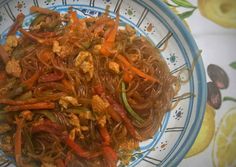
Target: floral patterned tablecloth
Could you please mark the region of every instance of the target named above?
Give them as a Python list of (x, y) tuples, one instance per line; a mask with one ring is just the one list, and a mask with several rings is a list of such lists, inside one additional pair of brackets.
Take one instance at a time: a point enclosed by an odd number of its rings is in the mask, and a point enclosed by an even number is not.
[[(179, 5), (183, 7), (174, 7), (174, 11), (178, 12), (179, 16), (184, 16), (185, 23), (187, 24), (198, 46), (202, 51), (202, 56), (205, 67), (208, 85), (208, 100), (204, 120), (199, 134), (194, 144), (183, 161), (179, 165), (179, 167), (196, 167), (201, 166), (205, 167), (218, 166), (228, 167), (229, 166), (236, 167), (236, 29), (234, 28), (225, 28), (225, 25), (219, 21), (223, 16), (217, 16), (218, 10), (222, 10), (224, 15), (224, 9), (231, 10), (231, 14), (232, 24), (235, 28), (236, 15), (236, 0), (188, 0), (190, 1), (181, 0), (165, 1), (171, 4), (168, 5), (171, 7)], [(203, 9), (210, 3), (212, 4), (212, 8)], [(210, 10), (214, 10), (215, 16), (211, 17)], [(190, 6), (187, 2), (190, 2), (195, 8)], [(216, 11), (216, 4), (219, 7)], [(203, 7), (200, 3), (205, 3)], [(229, 11), (225, 11), (226, 14)]]

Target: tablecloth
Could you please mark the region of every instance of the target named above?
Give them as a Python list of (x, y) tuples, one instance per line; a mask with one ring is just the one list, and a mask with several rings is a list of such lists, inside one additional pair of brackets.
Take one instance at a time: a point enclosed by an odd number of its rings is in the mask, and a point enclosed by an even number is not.
[[(236, 155), (234, 150), (236, 150), (236, 113), (236, 104), (235, 100), (236, 96), (236, 71), (235, 67), (236, 57), (236, 29), (225, 28), (202, 16), (199, 10), (197, 8), (191, 16), (186, 19), (186, 21), (195, 40), (198, 46), (202, 51), (202, 56), (205, 67), (207, 82), (212, 82), (212, 78), (215, 80), (211, 75), (228, 78), (229, 84), (222, 88), (218, 89), (221, 95), (220, 99), (222, 103), (218, 106), (211, 107), (214, 113), (212, 118), (207, 118), (208, 120), (201, 127), (206, 129), (201, 132), (213, 131), (214, 134), (211, 140), (207, 143), (205, 143), (205, 148), (194, 155), (183, 160), (179, 165), (179, 167), (207, 167), (223, 165), (224, 166), (236, 166)], [(190, 0), (191, 3), (197, 6), (197, 0)], [(212, 105), (208, 101), (207, 106), (209, 107)], [(208, 91), (208, 99), (211, 92)], [(221, 76), (223, 72), (226, 76)], [(206, 140), (205, 141), (201, 141), (203, 145)], [(212, 123), (214, 126), (209, 127)], [(220, 73), (217, 69), (221, 69)], [(181, 9), (182, 11), (187, 9)], [(223, 137), (220, 140), (219, 137)], [(201, 147), (200, 145), (195, 147)], [(220, 80), (225, 78), (218, 79)]]

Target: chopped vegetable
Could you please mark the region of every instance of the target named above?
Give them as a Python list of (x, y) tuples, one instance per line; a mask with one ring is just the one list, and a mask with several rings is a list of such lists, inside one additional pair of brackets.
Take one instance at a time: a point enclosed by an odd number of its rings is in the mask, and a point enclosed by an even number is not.
[(106, 160), (107, 164), (108, 167), (116, 167), (116, 166), (118, 159), (118, 158), (115, 151), (110, 147), (108, 146), (104, 146), (103, 149), (103, 153)]
[(32, 121), (33, 117), (33, 113), (31, 111), (27, 110), (23, 111), (22, 111), (19, 116), (23, 118), (24, 118), (24, 120), (28, 121)]
[(58, 81), (64, 78), (64, 73), (60, 71), (56, 71), (54, 72), (42, 75), (39, 77), (38, 82), (51, 82)]
[(16, 35), (17, 30), (20, 28), (21, 28), (22, 25), (24, 20), (25, 16), (23, 13), (19, 13), (17, 16), (15, 21), (13, 25), (11, 26), (9, 31), (8, 32), (7, 36), (14, 35)]
[(16, 111), (27, 110), (31, 110), (46, 109), (54, 109), (55, 107), (55, 103), (49, 102), (39, 102), (37, 103), (31, 104), (27, 104), (12, 106), (7, 106), (3, 109), (6, 111)]
[(133, 80), (134, 76), (130, 70), (126, 70), (128, 71), (124, 71), (123, 78), (124, 82), (129, 83)]
[(35, 111), (35, 113), (38, 113), (43, 115), (47, 118), (52, 122), (56, 123), (57, 121), (54, 114), (48, 110), (38, 110), (40, 111)]
[(146, 74), (130, 64), (126, 58), (120, 54), (119, 54), (116, 56), (117, 58), (122, 64), (123, 65), (128, 69), (129, 69), (133, 72), (146, 80), (150, 80), (150, 81), (159, 83), (160, 81), (157, 79), (147, 74)]
[(29, 89), (33, 87), (33, 86), (37, 81), (40, 75), (40, 73), (41, 72), (37, 71), (27, 80), (23, 81), (23, 82)]
[(109, 102), (113, 107), (116, 112), (119, 113), (120, 116), (124, 122), (125, 125), (127, 129), (130, 133), (131, 136), (138, 140), (141, 140), (141, 137), (135, 129), (131, 122), (127, 116), (125, 111), (123, 107), (118, 103), (114, 100), (113, 99), (111, 96), (106, 96), (106, 97)]
[(112, 50), (114, 46), (115, 39), (117, 34), (119, 23), (119, 15), (117, 15), (116, 18), (115, 24), (113, 28), (111, 30), (108, 36), (105, 40), (101, 47), (100, 51), (103, 55), (108, 56), (110, 56), (111, 55), (113, 51)]
[(22, 29), (19, 29), (20, 32), (27, 37), (38, 42), (39, 43), (45, 43), (45, 39), (42, 39), (36, 36), (35, 36), (29, 32), (21, 28)]
[(126, 109), (132, 117), (134, 117), (137, 121), (141, 123), (145, 121), (132, 109), (127, 100), (126, 93), (125, 83), (123, 81), (121, 84), (121, 90), (122, 90), (121, 94), (122, 100)]
[(103, 139), (105, 145), (109, 145), (111, 141), (111, 138), (107, 129), (104, 125), (103, 127), (99, 127), (99, 131)]
[(2, 98), (4, 99), (0, 99), (0, 104), (15, 105), (19, 105), (30, 104), (38, 102), (40, 100), (38, 100), (34, 98), (29, 99), (25, 100), (16, 100), (6, 99)]
[(80, 157), (82, 157), (87, 159), (91, 159), (99, 156), (103, 153), (99, 152), (91, 152), (87, 151), (82, 148), (68, 137), (66, 138), (65, 139), (65, 143)]
[(35, 12), (42, 14), (50, 15), (53, 14), (59, 14), (59, 13), (53, 10), (48, 9), (35, 6), (33, 6), (30, 8), (30, 12), (34, 13)]

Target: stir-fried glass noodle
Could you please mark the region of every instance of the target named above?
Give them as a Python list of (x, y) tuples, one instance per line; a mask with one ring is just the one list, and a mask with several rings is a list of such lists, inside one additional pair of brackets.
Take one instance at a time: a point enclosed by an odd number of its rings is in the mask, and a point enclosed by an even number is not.
[[(160, 126), (163, 116), (171, 107), (172, 98), (177, 94), (178, 89), (175, 85), (180, 86), (178, 79), (170, 73), (168, 66), (162, 58), (159, 50), (154, 47), (144, 37), (138, 36), (133, 28), (127, 25), (124, 29), (118, 29), (119, 23), (119, 15), (114, 19), (110, 18), (107, 11), (101, 17), (79, 19), (75, 11), (70, 8), (67, 14), (61, 15), (55, 11), (36, 7), (32, 7), (30, 11), (36, 13), (36, 17), (32, 22), (29, 29), (22, 29), (22, 23), (24, 19), (24, 14), (18, 15), (16, 20), (8, 32), (5, 44), (0, 45), (0, 134), (0, 147), (8, 157), (13, 157), (17, 166), (44, 166), (48, 165), (63, 166), (107, 166), (112, 167), (117, 165), (118, 161), (126, 165), (129, 163), (133, 151), (139, 148), (139, 142), (152, 138)], [(21, 33), (21, 37), (16, 37), (16, 31)]]

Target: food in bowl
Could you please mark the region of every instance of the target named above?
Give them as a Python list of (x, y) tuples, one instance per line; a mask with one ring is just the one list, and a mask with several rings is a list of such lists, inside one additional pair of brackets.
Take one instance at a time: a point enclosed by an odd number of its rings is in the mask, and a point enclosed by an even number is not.
[[(115, 19), (109, 17), (107, 10), (101, 17), (78, 18), (76, 12), (71, 8), (63, 15), (55, 11), (32, 6), (30, 11), (36, 15), (28, 29), (22, 29), (22, 23), (24, 19), (24, 14), (19, 14), (14, 24), (10, 27), (5, 44), (0, 46), (1, 66), (0, 76), (1, 132), (1, 149), (8, 155), (15, 158), (16, 166), (25, 166), (29, 165), (42, 166), (48, 165), (63, 166), (116, 166), (118, 162), (127, 165), (132, 157), (132, 152), (139, 148), (139, 143), (153, 137), (160, 126), (164, 114), (171, 109), (173, 97), (177, 94), (180, 86), (179, 79), (171, 74), (167, 64), (161, 56), (161, 51), (153, 46), (145, 37), (137, 35), (135, 30), (127, 24), (124, 28), (119, 28), (119, 13)], [(16, 32), (21, 32), (20, 37), (16, 36)]]

